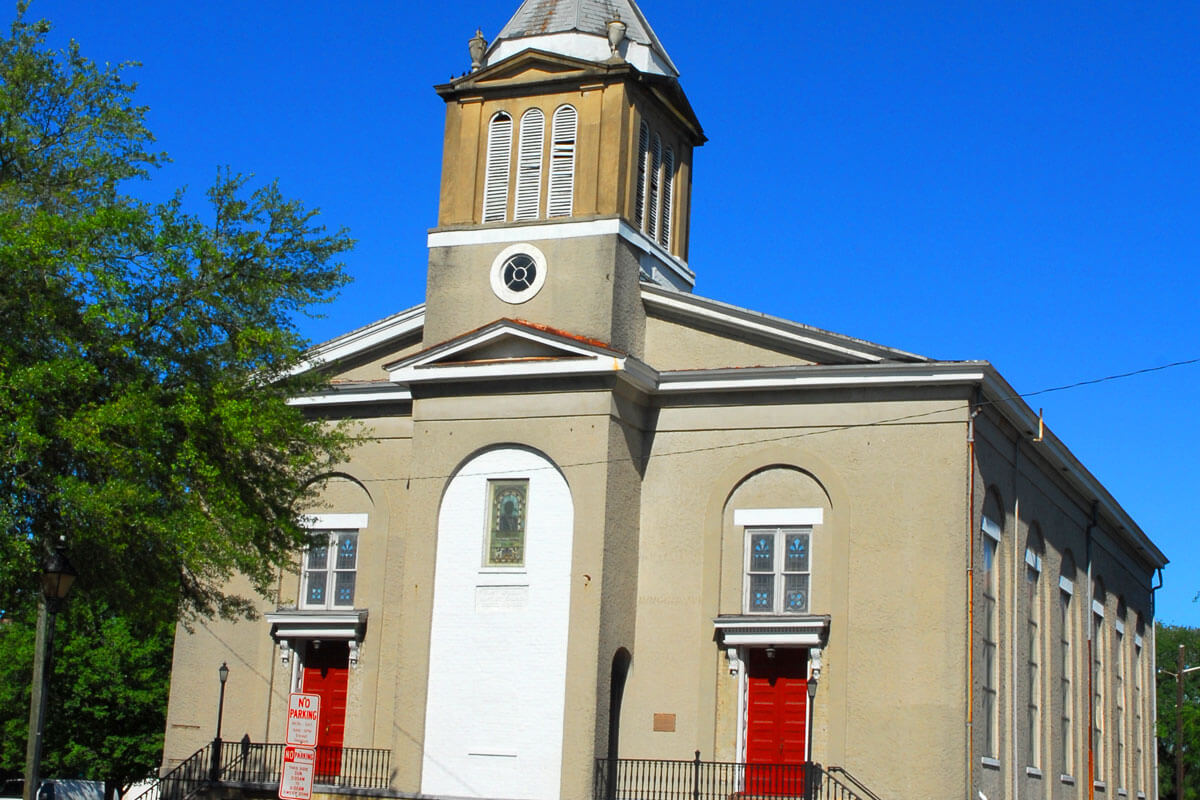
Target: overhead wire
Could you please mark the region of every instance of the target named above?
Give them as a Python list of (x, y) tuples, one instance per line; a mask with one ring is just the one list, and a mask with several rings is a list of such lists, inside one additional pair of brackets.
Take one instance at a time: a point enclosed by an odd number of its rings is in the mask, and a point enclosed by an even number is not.
[[(1200, 364), (1200, 358), (1192, 358), (1047, 388), (1029, 392), (1017, 393), (990, 400), (946, 407), (867, 422), (820, 426), (810, 426), (816, 429), (764, 438), (714, 444), (655, 453), (641, 458), (627, 457), (598, 459), (522, 470), (526, 472), (541, 470), (561, 470), (618, 463), (647, 462), (652, 458), (687, 455), (802, 439), (814, 436), (866, 428), (883, 427), (972, 408), (976, 409), (1058, 392), (1115, 381), (1185, 366)], [(400, 477), (370, 479), (369, 482), (380, 482), (445, 480), (457, 475), (461, 477), (477, 477), (494, 473), (458, 473), (443, 475), (416, 475)], [(688, 431), (674, 431), (674, 433), (688, 433)]]

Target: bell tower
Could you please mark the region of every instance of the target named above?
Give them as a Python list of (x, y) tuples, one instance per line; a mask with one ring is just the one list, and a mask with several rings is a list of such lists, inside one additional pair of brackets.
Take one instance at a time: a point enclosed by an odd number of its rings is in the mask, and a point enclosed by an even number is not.
[(430, 346), (502, 318), (517, 318), (594, 339), (631, 354), (642, 352), (644, 323), (638, 287), (641, 281), (690, 292), (695, 278), (687, 263), (693, 150), (706, 139), (679, 82), (677, 69), (633, 0), (527, 0), (489, 46), (480, 32), (470, 41), (471, 71), (436, 89), (447, 105), (438, 226), (430, 233), (425, 344)]

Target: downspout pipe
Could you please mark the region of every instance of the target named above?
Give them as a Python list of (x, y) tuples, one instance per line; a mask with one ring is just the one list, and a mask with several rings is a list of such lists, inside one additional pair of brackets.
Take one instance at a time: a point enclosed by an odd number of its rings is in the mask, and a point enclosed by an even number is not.
[(974, 703), (974, 614), (975, 607), (974, 590), (974, 568), (976, 556), (975, 489), (976, 458), (975, 437), (975, 420), (980, 412), (978, 391), (975, 402), (971, 404), (967, 425), (968, 477), (967, 481), (966, 514), (967, 559), (966, 570), (967, 605), (966, 612), (967, 643), (966, 652), (967, 679), (966, 684), (966, 800), (974, 800), (975, 784), (975, 746), (973, 717)]

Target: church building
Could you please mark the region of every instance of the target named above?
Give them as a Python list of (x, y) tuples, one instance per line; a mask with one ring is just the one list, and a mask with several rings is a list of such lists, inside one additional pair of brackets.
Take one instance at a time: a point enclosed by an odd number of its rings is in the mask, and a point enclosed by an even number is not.
[[(526, 0), (493, 41), (470, 40), (471, 71), (435, 89), (447, 108), (438, 220), (429, 235), (426, 301), (313, 348), (308, 368), (328, 377), (324, 392), (294, 399), (313, 417), (357, 420), (370, 439), (323, 482), (321, 503), (307, 519), (319, 542), (303, 552), (255, 621), (208, 621), (177, 633), (163, 774), (202, 762), (229, 792), (274, 794), (292, 692), (321, 697), (315, 792), (326, 795), (534, 800), (672, 797), (838, 797), (865, 800), (1156, 799), (1153, 612), (1156, 575), (1167, 559), (1125, 511), (987, 361), (940, 361), (697, 296), (688, 254), (694, 162), (706, 138), (668, 53), (634, 0)], [(222, 745), (213, 754), (215, 671), (227, 662)]]

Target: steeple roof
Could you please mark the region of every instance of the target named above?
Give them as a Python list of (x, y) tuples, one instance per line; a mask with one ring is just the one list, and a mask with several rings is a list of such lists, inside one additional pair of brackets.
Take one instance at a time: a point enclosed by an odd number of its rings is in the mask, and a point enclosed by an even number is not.
[(503, 28), (489, 49), (486, 60), (489, 65), (527, 49), (536, 49), (596, 61), (605, 61), (612, 55), (608, 42), (608, 23), (617, 18), (626, 25), (625, 40), (621, 46), (621, 56), (643, 72), (651, 72), (678, 78), (677, 69), (634, 0), (524, 0), (513, 17)]

